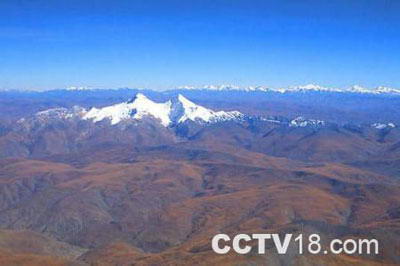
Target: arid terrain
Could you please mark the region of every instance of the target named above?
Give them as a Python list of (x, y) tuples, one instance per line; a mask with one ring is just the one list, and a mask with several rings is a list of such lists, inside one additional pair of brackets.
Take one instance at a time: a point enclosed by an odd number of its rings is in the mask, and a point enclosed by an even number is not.
[[(244, 98), (238, 92), (229, 99), (224, 94), (213, 96), (213, 92), (179, 92), (191, 99), (175, 98), (174, 91), (165, 93), (145, 92), (147, 98), (134, 97), (136, 91), (122, 90), (109, 92), (70, 92), (59, 98), (60, 91), (29, 95), (8, 93), (0, 94), (0, 265), (391, 265), (400, 264), (400, 161), (399, 96), (333, 96), (278, 93), (259, 97), (249, 93)], [(216, 255), (211, 248), (211, 239), (217, 232), (233, 236), (239, 233), (320, 234), (324, 246), (333, 238), (378, 239), (381, 252), (377, 255), (327, 255), (297, 254), (297, 246), (292, 242), (287, 255), (278, 255), (271, 244), (263, 256), (255, 253)], [(142, 103), (161, 104), (172, 97), (169, 125), (162, 125), (152, 110), (142, 109)], [(131, 108), (124, 119), (114, 124), (116, 107), (103, 109), (125, 101), (123, 108)], [(198, 113), (210, 117), (206, 122)], [(365, 102), (362, 107), (355, 102)], [(227, 111), (222, 113), (210, 109)]]

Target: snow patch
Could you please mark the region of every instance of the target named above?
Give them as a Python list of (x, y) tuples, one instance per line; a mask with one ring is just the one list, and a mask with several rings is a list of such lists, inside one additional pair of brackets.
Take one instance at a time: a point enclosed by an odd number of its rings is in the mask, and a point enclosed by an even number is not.
[(305, 119), (305, 118), (300, 116), (290, 121), (289, 126), (292, 127), (299, 127), (316, 126), (323, 126), (325, 125), (325, 121), (313, 119)]
[(393, 123), (386, 123), (388, 124), (382, 123), (375, 123), (370, 126), (372, 127), (380, 130), (383, 129), (390, 128), (394, 128), (397, 126)]

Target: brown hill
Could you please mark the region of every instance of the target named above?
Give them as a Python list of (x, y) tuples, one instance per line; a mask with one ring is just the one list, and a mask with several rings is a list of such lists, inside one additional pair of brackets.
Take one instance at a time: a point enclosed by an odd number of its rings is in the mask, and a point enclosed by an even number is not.
[(0, 265), (70, 265), (85, 265), (75, 260), (86, 251), (85, 249), (72, 246), (64, 242), (60, 242), (38, 233), (24, 230), (22, 231), (0, 230)]
[[(241, 232), (300, 232), (304, 230), (320, 233), (323, 238), (361, 236), (375, 236), (387, 245), (384, 256), (361, 258), (333, 257), (319, 258), (327, 263), (352, 263), (364, 260), (369, 263), (397, 262), (398, 231), (399, 227), (397, 209), (400, 205), (400, 187), (398, 181), (384, 175), (337, 163), (312, 164), (272, 157), (227, 145), (218, 145), (213, 148), (190, 146), (183, 144), (138, 150), (126, 148), (115, 149), (106, 153), (83, 153), (81, 158), (86, 164), (75, 166), (70, 157), (60, 156), (43, 160), (9, 159), (0, 161), (0, 225), (4, 228), (15, 229), (28, 228), (71, 244), (90, 249), (80, 260), (100, 265), (127, 264), (158, 265), (162, 262), (168, 265), (197, 264), (228, 264), (236, 262), (263, 264), (266, 258), (258, 256), (216, 256), (210, 249), (210, 237), (219, 232), (234, 234)], [(270, 249), (268, 259), (270, 263), (284, 265), (290, 261), (300, 265), (313, 263), (314, 260), (293, 255), (282, 259)]]

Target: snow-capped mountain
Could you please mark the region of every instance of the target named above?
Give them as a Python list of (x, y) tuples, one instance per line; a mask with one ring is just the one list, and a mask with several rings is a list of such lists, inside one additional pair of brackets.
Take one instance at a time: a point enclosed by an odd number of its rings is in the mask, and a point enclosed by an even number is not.
[(395, 128), (397, 126), (393, 123), (386, 123), (388, 124), (382, 123), (375, 123), (370, 126), (377, 129)]
[(80, 107), (75, 107), (71, 109), (63, 108), (56, 108), (43, 111), (36, 113), (35, 117), (40, 120), (56, 118), (61, 119), (67, 119), (78, 118), (95, 122), (102, 121), (108, 119), (113, 126), (123, 121), (130, 120), (140, 120), (146, 117), (151, 117), (159, 120), (162, 125), (166, 127), (184, 122), (189, 120), (194, 122), (211, 123), (230, 120), (240, 120), (245, 116), (237, 111), (215, 111), (196, 104), (187, 99), (183, 95), (179, 95), (175, 98), (162, 103), (158, 103), (151, 100), (141, 93), (139, 93), (130, 101), (99, 108), (94, 107), (88, 110)]
[(94, 88), (87, 86), (71, 86), (67, 88), (66, 89), (66, 90), (71, 91), (86, 91), (95, 90)]
[(363, 87), (358, 85), (351, 86), (350, 88), (336, 88), (326, 87), (314, 84), (309, 84), (305, 85), (297, 86), (292, 86), (285, 88), (274, 88), (263, 86), (255, 86), (243, 87), (232, 85), (209, 85), (197, 87), (195, 86), (182, 86), (177, 89), (184, 90), (201, 90), (224, 91), (237, 91), (252, 92), (256, 91), (261, 92), (277, 92), (281, 93), (298, 92), (325, 92), (346, 93), (369, 94), (400, 94), (400, 89), (391, 88), (382, 86), (377, 87), (372, 89)]
[(66, 108), (54, 108), (38, 112), (35, 116), (38, 118), (46, 119), (50, 118), (61, 119), (65, 119), (72, 118), (78, 116), (82, 116), (86, 113), (86, 109), (83, 108), (78, 106), (74, 106), (74, 107), (70, 109)]
[(101, 121), (105, 119), (109, 119), (112, 125), (117, 124), (124, 120), (132, 118), (133, 119), (139, 120), (146, 116), (151, 116), (157, 119), (159, 119), (164, 126), (168, 126), (170, 123), (169, 114), (171, 106), (170, 102), (162, 103), (157, 103), (152, 101), (142, 94), (138, 93), (135, 98), (131, 101), (117, 104), (105, 107), (99, 109), (94, 107), (87, 112), (83, 117), (83, 119), (91, 120), (95, 122)]
[(137, 88), (119, 87), (111, 87), (103, 88), (87, 86), (71, 86), (64, 89), (62, 90), (71, 91), (81, 91), (79, 92), (89, 91), (93, 92), (94, 91), (111, 90), (115, 91), (128, 89), (132, 89), (143, 90), (142, 88)]
[(313, 119), (307, 119), (303, 117), (300, 116), (290, 121), (289, 126), (290, 127), (305, 127), (309, 126), (318, 127), (323, 126), (325, 125), (325, 121)]
[(207, 85), (199, 87), (193, 86), (184, 86), (178, 87), (178, 89), (185, 90), (202, 90), (221, 91), (249, 91), (247, 92), (256, 91), (266, 91), (271, 90), (270, 88), (261, 86), (257, 86), (241, 87), (240, 86), (223, 84), (224, 85)]
[(171, 108), (169, 114), (170, 119), (171, 123), (181, 123), (187, 121), (187, 120), (196, 121), (200, 120), (209, 123), (243, 118), (243, 114), (237, 111), (232, 111), (228, 112), (222, 111), (214, 111), (201, 106), (197, 105), (186, 98), (180, 94), (175, 100), (169, 101)]

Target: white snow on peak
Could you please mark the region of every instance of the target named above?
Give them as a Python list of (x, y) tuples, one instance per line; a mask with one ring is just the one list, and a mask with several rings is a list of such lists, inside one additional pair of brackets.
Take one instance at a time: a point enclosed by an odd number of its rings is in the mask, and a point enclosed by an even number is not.
[(241, 88), (237, 86), (233, 85), (230, 85), (224, 84), (222, 85), (207, 85), (198, 87), (194, 86), (184, 86), (177, 88), (180, 89), (194, 90), (196, 89), (213, 90), (217, 91), (234, 90), (240, 90)]
[(321, 120), (311, 119), (305, 119), (305, 118), (300, 116), (290, 121), (289, 126), (292, 127), (299, 127), (316, 126), (324, 126), (325, 124), (325, 122)]
[(377, 129), (395, 128), (397, 126), (393, 123), (386, 123), (388, 124), (380, 123), (375, 123), (370, 126)]
[(67, 88), (66, 89), (66, 90), (73, 91), (82, 91), (93, 90), (93, 88), (92, 87), (84, 86), (72, 86)]
[(203, 90), (222, 91), (245, 91), (249, 92), (254, 91), (266, 91), (270, 89), (262, 86), (258, 86), (240, 87), (241, 86), (222, 84), (224, 85), (213, 85), (197, 86), (199, 87), (193, 86), (182, 86), (177, 88), (177, 89), (188, 90)]
[(165, 103), (157, 103), (149, 99), (142, 93), (138, 93), (135, 98), (131, 103), (131, 107), (135, 112), (133, 118), (139, 120), (146, 116), (153, 116), (161, 121), (162, 125), (167, 126), (172, 122), (169, 117), (169, 113), (171, 108), (171, 102), (169, 101)]
[(61, 119), (65, 119), (72, 118), (77, 116), (79, 117), (83, 116), (86, 112), (87, 111), (83, 108), (78, 106), (75, 106), (71, 109), (61, 107), (59, 108), (54, 108), (38, 112), (35, 116), (40, 119), (56, 118)]
[(400, 94), (400, 89), (396, 89), (388, 87), (382, 86), (380, 86), (375, 89), (375, 91), (376, 93), (381, 94), (387, 93), (388, 94)]
[(335, 89), (329, 89), (329, 88), (314, 84), (308, 84), (306, 85), (291, 87), (288, 89), (286, 90), (289, 91), (324, 91), (337, 90)]
[(166, 127), (175, 124), (184, 122), (188, 120), (194, 121), (215, 122), (240, 118), (243, 116), (240, 112), (233, 111), (233, 112), (218, 111), (218, 112), (203, 107), (192, 102), (181, 95), (172, 100), (162, 103), (158, 103), (151, 100), (141, 93), (138, 93), (132, 101), (113, 105), (98, 109), (99, 108), (93, 108), (86, 113), (82, 118), (92, 120), (95, 122), (101, 121), (105, 119), (110, 119), (113, 126), (124, 120), (129, 119), (141, 120), (142, 118), (150, 116), (160, 120), (161, 124)]
[(172, 110), (172, 114), (181, 114), (176, 122), (180, 123), (184, 122), (188, 120), (195, 121), (201, 120), (205, 122), (214, 122), (233, 119), (242, 117), (242, 113), (235, 111), (229, 112), (221, 111), (217, 111), (217, 112), (196, 104), (187, 99), (183, 95), (179, 94), (177, 98), (177, 101), (173, 102)]
[(142, 93), (138, 93), (135, 98), (131, 101), (113, 105), (98, 109), (99, 108), (93, 108), (89, 110), (83, 118), (86, 119), (91, 119), (95, 122), (101, 121), (107, 118), (111, 120), (111, 124), (114, 125), (124, 120), (131, 118), (140, 120), (142, 118), (146, 116), (152, 116), (155, 118), (159, 119), (164, 126), (168, 126), (170, 124), (169, 113), (171, 102), (162, 103), (158, 103), (154, 102), (149, 99), (144, 95)]
[(369, 94), (400, 94), (400, 89), (396, 89), (382, 86), (375, 88), (365, 88), (359, 85), (355, 85), (349, 88), (338, 88), (326, 87), (314, 84), (306, 84), (308, 85), (294, 86), (288, 87), (274, 88), (263, 86), (255, 86), (243, 87), (232, 85), (210, 85), (197, 87), (195, 86), (186, 86), (178, 87), (178, 89), (189, 90), (203, 90), (226, 91), (239, 91), (252, 92), (256, 91), (261, 92), (277, 92), (281, 93), (300, 92), (325, 92), (346, 93)]
[(22, 118), (17, 121), (18, 124), (22, 124), (26, 122), (38, 121), (42, 123), (47, 123), (48, 121), (59, 120), (68, 120), (77, 118), (79, 119), (83, 117), (86, 113), (86, 109), (78, 106), (74, 106), (71, 108), (66, 108), (62, 107), (54, 108), (49, 109), (35, 113), (34, 118), (34, 120), (33, 120), (29, 118)]
[(357, 85), (353, 85), (352, 87), (348, 89), (349, 92), (360, 93), (373, 93), (373, 90), (365, 88), (361, 86)]
[(38, 112), (36, 114), (37, 117), (54, 116), (56, 116), (68, 113), (69, 110), (66, 108), (61, 107), (59, 108), (53, 108)]

